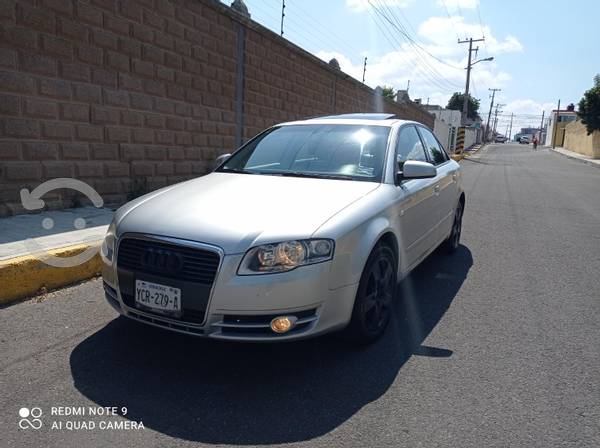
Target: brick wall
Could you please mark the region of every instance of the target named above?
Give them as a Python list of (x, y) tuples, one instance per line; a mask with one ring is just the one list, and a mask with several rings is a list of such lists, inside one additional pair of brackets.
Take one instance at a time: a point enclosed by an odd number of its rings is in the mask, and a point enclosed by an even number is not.
[[(0, 0), (0, 217), (23, 212), (19, 198), (20, 188), (32, 188), (54, 177), (75, 177), (93, 185), (108, 204), (120, 204), (134, 195), (206, 173), (217, 154), (232, 151), (240, 138), (245, 140), (276, 122), (323, 114), (381, 110), (433, 125), (433, 117), (414, 104), (400, 105), (376, 96), (370, 89), (252, 21), (245, 19), (214, 0), (20, 0)], [(59, 190), (43, 196), (49, 208), (70, 207), (83, 201), (72, 192)]]

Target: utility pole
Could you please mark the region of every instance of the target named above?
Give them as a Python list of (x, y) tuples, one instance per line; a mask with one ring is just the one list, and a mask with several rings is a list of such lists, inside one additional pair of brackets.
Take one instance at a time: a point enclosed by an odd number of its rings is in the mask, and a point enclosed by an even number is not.
[(479, 61), (472, 63), (472, 51), (478, 51), (478, 47), (475, 49), (473, 49), (473, 42), (483, 41), (486, 39), (476, 39), (470, 38), (467, 40), (458, 40), (458, 43), (469, 43), (468, 58), (466, 81), (461, 118), (461, 125), (465, 125), (466, 123), (468, 107), (468, 100), (470, 79), (470, 75), (471, 69), (474, 64)]
[(410, 78), (407, 83), (407, 87), (406, 89), (407, 93), (408, 93), (410, 85)]
[(496, 133), (496, 131), (498, 119), (497, 117), (499, 112), (503, 112), (498, 110), (500, 106), (501, 107), (506, 105), (504, 104), (498, 104), (500, 103), (496, 104), (495, 115), (494, 123), (493, 128), (493, 135), (497, 134)]
[(365, 81), (366, 70), (367, 62), (367, 57), (365, 57), (364, 60), (363, 75), (362, 80), (363, 84)]
[(495, 97), (495, 93), (502, 90), (498, 88), (490, 88), (489, 91), (493, 91), (492, 92), (490, 107), (486, 126), (486, 130), (485, 141), (489, 141), (489, 128), (491, 115)]
[(281, 29), (280, 36), (283, 36), (284, 32), (284, 22), (285, 12), (284, 14), (285, 6), (285, 0), (282, 0), (282, 4), (281, 21)]
[(508, 139), (510, 141), (512, 134), (512, 129), (513, 119), (514, 113), (511, 113), (510, 126), (509, 134)]
[(556, 136), (557, 124), (559, 119), (560, 113), (560, 100), (559, 98), (558, 103), (556, 117), (553, 124), (552, 141), (552, 148), (554, 149), (556, 146)]
[(541, 144), (542, 134), (543, 130), (543, 126), (544, 120), (545, 110), (543, 110), (542, 117), (541, 121), (540, 128), (539, 144)]

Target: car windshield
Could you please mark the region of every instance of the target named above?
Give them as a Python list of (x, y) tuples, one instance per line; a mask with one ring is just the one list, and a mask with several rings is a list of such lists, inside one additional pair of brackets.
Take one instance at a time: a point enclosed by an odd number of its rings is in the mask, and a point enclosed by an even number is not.
[(275, 127), (255, 138), (239, 150), (222, 166), (216, 171), (256, 174), (325, 178), (381, 182), (385, 156), (390, 128), (386, 126), (331, 124), (304, 124)]

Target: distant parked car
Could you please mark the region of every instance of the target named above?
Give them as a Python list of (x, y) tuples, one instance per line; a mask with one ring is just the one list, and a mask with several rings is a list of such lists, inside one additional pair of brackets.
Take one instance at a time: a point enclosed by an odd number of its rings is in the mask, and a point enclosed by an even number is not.
[(519, 138), (519, 143), (524, 144), (528, 144), (532, 141), (531, 140), (529, 136), (523, 136)]
[(495, 137), (495, 143), (504, 143), (506, 140), (505, 136), (499, 135)]
[(372, 341), (382, 334), (392, 316), (397, 281), (405, 276), (441, 244), (452, 253), (459, 245), (465, 196), (461, 187), (460, 165), (449, 157), (431, 131), (421, 124), (398, 119), (386, 114), (349, 114), (276, 125), (255, 137), (231, 155), (220, 156), (214, 173), (155, 191), (120, 207), (110, 225), (101, 250), (106, 300), (120, 313), (140, 322), (191, 335), (242, 341), (272, 341), (308, 337), (347, 327), (347, 332), (357, 340)]

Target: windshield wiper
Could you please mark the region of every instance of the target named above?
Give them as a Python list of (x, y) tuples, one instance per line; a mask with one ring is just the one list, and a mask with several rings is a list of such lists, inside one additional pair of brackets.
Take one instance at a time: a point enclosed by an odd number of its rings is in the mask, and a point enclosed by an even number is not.
[(287, 177), (302, 177), (330, 179), (347, 180), (354, 180), (354, 177), (350, 175), (340, 174), (313, 173), (310, 173), (291, 171), (273, 171), (269, 172), (264, 172), (260, 174), (264, 174), (277, 175)]

